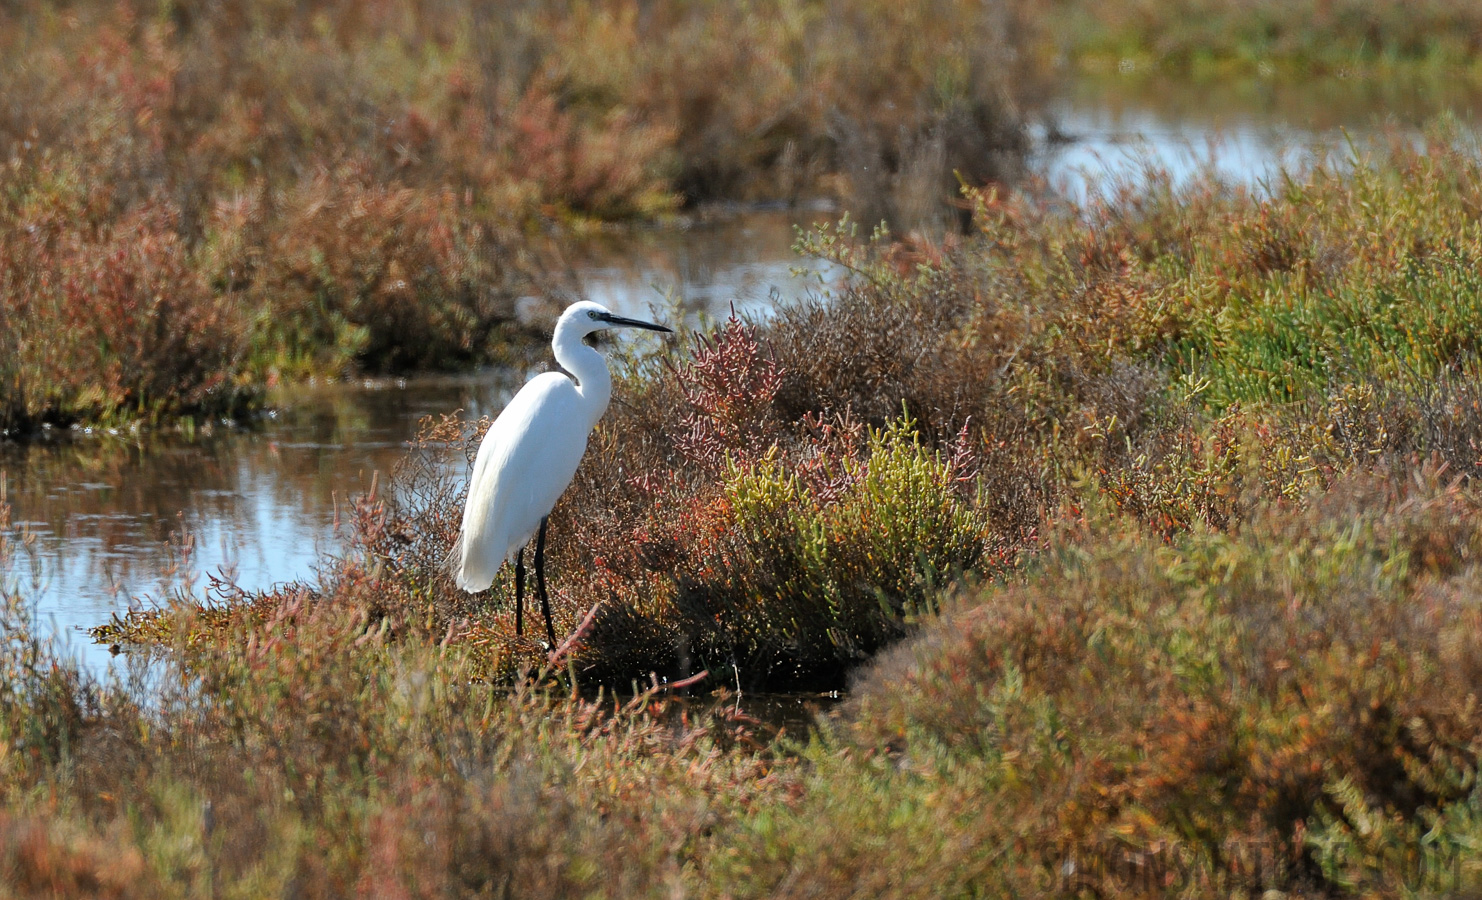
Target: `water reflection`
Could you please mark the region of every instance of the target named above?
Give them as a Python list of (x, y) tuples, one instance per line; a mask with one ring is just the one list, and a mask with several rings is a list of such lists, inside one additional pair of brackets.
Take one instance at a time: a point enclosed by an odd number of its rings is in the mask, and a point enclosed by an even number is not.
[(1360, 73), (1319, 75), (1301, 79), (1248, 77), (1204, 80), (1196, 82), (1137, 71), (1081, 80), (1068, 86), (1057, 100), (1056, 110), (1122, 116), (1154, 116), (1163, 122), (1207, 131), (1264, 125), (1299, 130), (1310, 134), (1391, 125), (1403, 128), (1421, 128), (1443, 113), (1472, 121), (1482, 109), (1482, 90), (1470, 77), (1437, 77), (1377, 78)]
[(712, 214), (675, 227), (639, 228), (594, 236), (579, 249), (573, 259), (575, 278), (585, 296), (623, 314), (635, 316), (656, 315), (676, 304), (692, 326), (724, 320), (734, 304), (737, 313), (766, 316), (779, 299), (791, 298), (835, 284), (842, 276), (842, 269), (826, 261), (801, 258), (792, 252), (798, 228), (835, 220), (838, 215), (821, 206), (809, 209), (751, 210), (742, 215)]
[(193, 537), (192, 569), (199, 573), (223, 573), (250, 590), (312, 575), (321, 552), (335, 548), (335, 528), (348, 500), (394, 469), (421, 418), (462, 408), (472, 415), (498, 412), (515, 386), (512, 374), (487, 373), (481, 376), (329, 385), (296, 389), (277, 398), (279, 410), (252, 429), (221, 429), (188, 441), (170, 434), (138, 438), (70, 434), (28, 445), (0, 445), (0, 470), (5, 471), (16, 527), (30, 531), (36, 538), (29, 561), (23, 558), (17, 574), (42, 619), (73, 644), (90, 666), (105, 661), (104, 651), (77, 637), (76, 630), (103, 621), (138, 597), (162, 598), (177, 582), (166, 574), (174, 558), (171, 540), (186, 532)]
[(1273, 123), (1226, 123), (1215, 129), (1165, 118), (1146, 110), (1070, 109), (1059, 120), (1074, 140), (1045, 150), (1039, 166), (1054, 189), (1079, 202), (1084, 201), (1092, 190), (1115, 179), (1137, 179), (1150, 170), (1166, 173), (1175, 184), (1184, 184), (1201, 173), (1212, 172), (1233, 183), (1257, 184), (1284, 169), (1297, 170), (1324, 148), (1331, 149), (1344, 139), (1342, 134), (1318, 134)]
[(1335, 154), (1339, 159), (1375, 140), (1395, 135), (1417, 140), (1422, 130), (1444, 112), (1462, 125), (1474, 122), (1482, 111), (1482, 91), (1464, 80), (1417, 79), (1380, 81), (1371, 78), (1323, 76), (1300, 83), (1257, 78), (1235, 79), (1197, 84), (1136, 73), (1079, 82), (1056, 101), (1040, 134), (1041, 153), (1035, 168), (1066, 195), (1081, 201), (1091, 188), (1111, 178), (1134, 176), (1152, 168), (1167, 172), (1177, 185), (1206, 170), (1235, 183), (1258, 185), (1285, 169), (1298, 169), (1318, 154)]

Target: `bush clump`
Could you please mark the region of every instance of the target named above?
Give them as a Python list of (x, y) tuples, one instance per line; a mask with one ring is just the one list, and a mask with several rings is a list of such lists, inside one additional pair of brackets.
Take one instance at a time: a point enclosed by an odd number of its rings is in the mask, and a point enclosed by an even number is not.
[(817, 896), (1148, 895), (1280, 891), (1292, 897), (1461, 892), (1477, 886), (1479, 722), (1479, 500), (1474, 491), (1424, 468), (1346, 477), (1303, 506), (1275, 503), (1224, 532), (1200, 525), (1169, 540), (1114, 512), (1092, 514), (1057, 531), (1023, 576), (957, 591), (915, 631), (858, 672), (848, 704), (805, 743), (762, 740), (723, 693), (721, 707), (669, 705), (652, 689), (627, 702), (565, 698), (516, 678), (511, 688), (488, 684), (483, 648), (427, 613), (376, 615), (321, 595), (285, 596), (180, 657), (188, 667), (133, 685), (92, 685), (31, 636), (15, 605), (5, 622), (0, 791), (14, 843), (0, 858), (10, 883), (131, 895), (169, 887), (189, 897), (224, 888), (314, 896), (416, 887), (429, 895), (664, 896), (769, 897)]
[(858, 678), (844, 723), (804, 754), (815, 767), (802, 800), (779, 818), (759, 818), (735, 854), (738, 896), (917, 895), (1041, 894), (1158, 895), (1273, 889), (1304, 894), (1458, 890), (1476, 878), (1472, 840), (1479, 758), (1477, 577), (1481, 547), (1476, 496), (1431, 478), (1418, 485), (1408, 477), (1346, 480), (1303, 512), (1265, 511), (1236, 535), (1198, 530), (1170, 545), (1106, 522), (1043, 558), (1028, 581), (958, 596), (948, 613), (887, 654)]
[(931, 612), (939, 587), (979, 562), (990, 526), (969, 495), (971, 476), (954, 471), (951, 462), (922, 446), (909, 421), (899, 420), (863, 441), (858, 455), (792, 468), (771, 453), (746, 469), (731, 468), (726, 474), (708, 520), (691, 519), (668, 529), (658, 541), (672, 543), (675, 599), (694, 653), (721, 664), (729, 657), (748, 672), (788, 665), (805, 668), (863, 660), (904, 633), (908, 621)]
[(44, 421), (143, 419), (156, 421), (187, 413), (231, 416), (252, 402), (255, 391), (247, 372), (251, 323), (234, 298), (213, 293), (176, 232), (180, 212), (167, 202), (143, 204), (115, 221), (86, 223), (87, 211), (62, 198), (24, 197), (12, 204), (0, 199), (0, 329), (0, 430), (31, 427)]

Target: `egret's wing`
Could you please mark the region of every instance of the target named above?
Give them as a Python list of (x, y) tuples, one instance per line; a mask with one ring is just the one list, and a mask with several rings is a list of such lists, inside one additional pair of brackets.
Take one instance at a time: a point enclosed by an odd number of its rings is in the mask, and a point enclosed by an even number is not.
[(462, 589), (473, 592), (487, 589), (505, 560), (528, 541), (571, 480), (583, 454), (590, 429), (589, 416), (583, 411), (575, 385), (564, 374), (548, 373), (530, 381), (497, 418), (480, 445), (470, 482), (461, 533), (452, 558), (454, 578)]

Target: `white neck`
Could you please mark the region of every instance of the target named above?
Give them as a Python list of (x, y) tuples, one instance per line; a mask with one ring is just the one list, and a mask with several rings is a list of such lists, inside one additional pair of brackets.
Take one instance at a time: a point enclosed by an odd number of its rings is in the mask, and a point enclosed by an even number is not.
[(562, 367), (576, 379), (578, 392), (582, 398), (590, 417), (590, 427), (594, 427), (607, 408), (611, 394), (611, 376), (605, 359), (600, 353), (583, 342), (583, 336), (574, 325), (563, 320), (556, 327), (552, 342), (555, 358)]

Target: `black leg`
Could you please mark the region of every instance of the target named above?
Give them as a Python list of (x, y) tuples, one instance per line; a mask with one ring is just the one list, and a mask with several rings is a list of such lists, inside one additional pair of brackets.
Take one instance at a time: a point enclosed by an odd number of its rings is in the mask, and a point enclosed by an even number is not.
[(547, 522), (547, 518), (542, 518), (538, 534), (535, 555), (535, 564), (537, 584), (537, 588), (550, 644), (550, 649), (555, 650), (556, 642), (548, 600), (544, 570), (544, 550)]
[(515, 595), (516, 617), (516, 633), (518, 637), (523, 634), (523, 595), (525, 576), (525, 570), (523, 562), (524, 547), (517, 551), (515, 569)]

